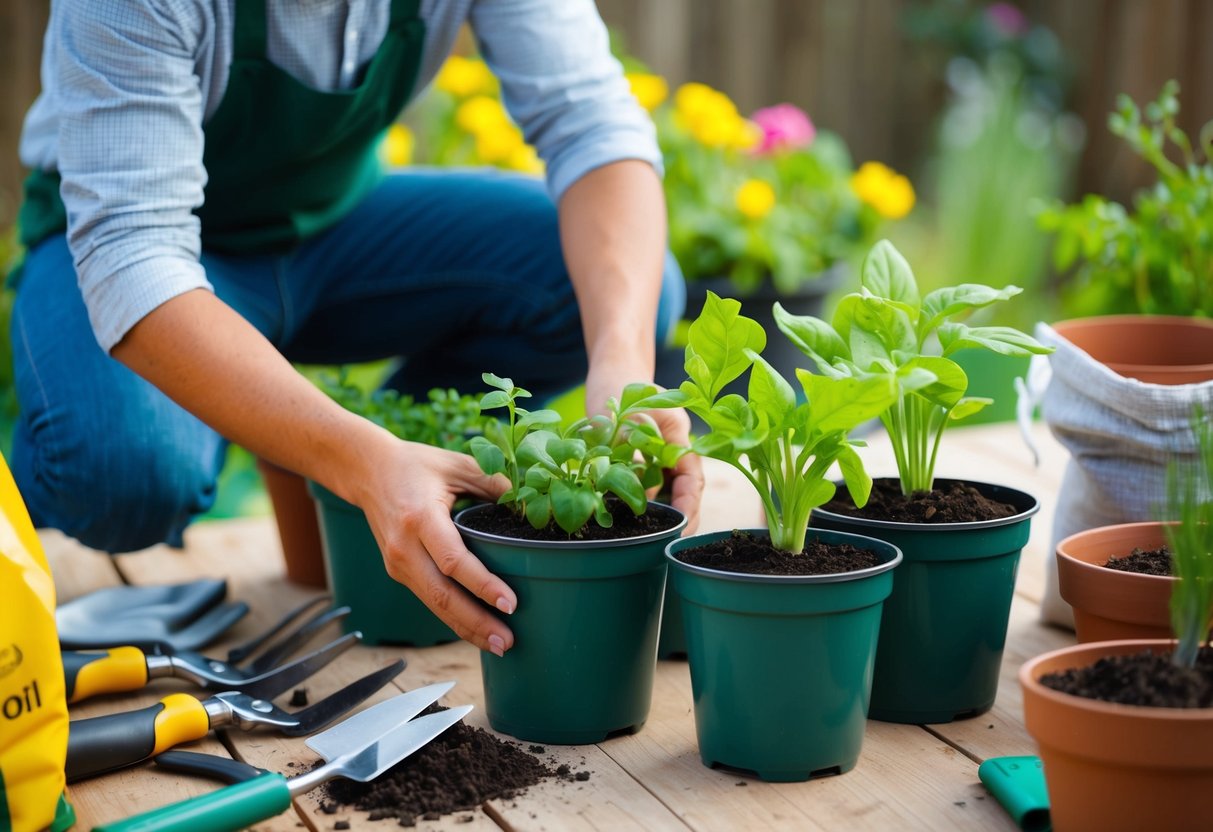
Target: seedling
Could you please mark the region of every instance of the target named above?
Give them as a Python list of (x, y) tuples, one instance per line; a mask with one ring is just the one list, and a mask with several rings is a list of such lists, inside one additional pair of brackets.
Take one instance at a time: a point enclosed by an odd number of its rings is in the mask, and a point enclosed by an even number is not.
[[(837, 462), (852, 498), (862, 507), (870, 493), (871, 481), (853, 447), (863, 444), (847, 439), (852, 429), (887, 409), (896, 399), (897, 388), (889, 376), (858, 378), (818, 376), (799, 369), (796, 374), (807, 400), (800, 404), (792, 387), (760, 354), (766, 344), (766, 334), (757, 322), (740, 314), (740, 302), (709, 293), (701, 315), (689, 328), (685, 367), (688, 377), (672, 400), (698, 415), (708, 425), (709, 432), (693, 441), (693, 451), (728, 463), (741, 472), (761, 496), (773, 547), (795, 554), (803, 552), (811, 510), (833, 498), (836, 488), (826, 475), (832, 464)], [(723, 387), (749, 370), (748, 396), (720, 395)]]
[(608, 399), (606, 414), (581, 419), (565, 427), (560, 414), (552, 410), (527, 411), (516, 403), (532, 395), (509, 380), (486, 372), (482, 380), (493, 389), (479, 400), (481, 412), (505, 408), (506, 420), (485, 422), (484, 435), (472, 438), (466, 446), (486, 474), (505, 474), (510, 480), (510, 489), (498, 500), (539, 530), (553, 521), (570, 536), (579, 533), (592, 517), (600, 527), (610, 528), (614, 520), (607, 504), (607, 495), (614, 495), (639, 517), (647, 508), (646, 490), (662, 484), (662, 469), (673, 467), (687, 448), (666, 443), (647, 410), (675, 406), (670, 396), (652, 384), (628, 384), (619, 399)]
[(881, 240), (868, 255), (863, 265), (860, 290), (841, 299), (831, 324), (814, 317), (792, 315), (776, 303), (773, 315), (781, 331), (814, 362), (821, 373), (835, 379), (885, 378), (895, 385), (898, 395), (880, 417), (892, 440), (903, 494), (931, 491), (940, 440), (947, 423), (976, 413), (993, 401), (987, 398), (965, 397), (969, 381), (963, 369), (947, 356), (967, 348), (978, 348), (1013, 357), (1052, 352), (1025, 333), (1006, 326), (971, 327), (952, 319), (958, 316), (1012, 297), (1023, 291), (1012, 285), (999, 290), (975, 283), (939, 288), (922, 298), (909, 264), (891, 243)]
[(1194, 666), (1201, 646), (1209, 640), (1209, 623), (1213, 610), (1213, 426), (1205, 417), (1204, 411), (1197, 407), (1193, 413), (1192, 428), (1198, 443), (1198, 461), (1188, 469), (1172, 464), (1168, 469), (1168, 515), (1179, 522), (1165, 526), (1173, 562), (1173, 573), (1176, 578), (1170, 601), (1172, 629), (1179, 643), (1172, 656), (1175, 664), (1190, 668)]

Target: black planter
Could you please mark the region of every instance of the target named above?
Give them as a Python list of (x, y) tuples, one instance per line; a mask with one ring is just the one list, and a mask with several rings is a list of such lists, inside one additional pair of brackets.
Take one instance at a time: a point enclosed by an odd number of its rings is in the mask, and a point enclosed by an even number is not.
[[(777, 300), (788, 311), (796, 315), (822, 316), (826, 296), (845, 281), (849, 271), (845, 264), (839, 262), (818, 276), (805, 281), (791, 294), (780, 292), (767, 280), (752, 293), (743, 296), (726, 276), (687, 281), (687, 301), (683, 319), (693, 321), (698, 317), (704, 305), (708, 291), (739, 300), (742, 305), (742, 314), (757, 321), (767, 333), (768, 342), (761, 355), (796, 389), (795, 371), (798, 367), (812, 369), (810, 360), (779, 331), (774, 321), (772, 308)], [(684, 348), (670, 346), (657, 351), (656, 382), (668, 388), (676, 388), (686, 378), (684, 370)], [(748, 373), (726, 387), (724, 392), (745, 395), (748, 378)]]

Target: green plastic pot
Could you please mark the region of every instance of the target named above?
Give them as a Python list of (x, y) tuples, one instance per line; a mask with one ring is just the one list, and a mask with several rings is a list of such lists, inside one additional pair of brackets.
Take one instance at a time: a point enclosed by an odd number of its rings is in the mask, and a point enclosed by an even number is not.
[[(903, 557), (893, 544), (856, 535), (810, 529), (809, 538), (828, 543), (847, 543), (876, 551), (882, 562), (877, 567), (848, 573), (814, 576), (768, 576), (726, 572), (689, 565), (678, 560), (677, 553), (727, 537), (731, 532), (717, 532), (676, 540), (667, 549), (671, 580), (681, 603), (692, 684), (699, 751), (704, 764), (748, 771), (767, 781), (788, 782), (848, 771), (856, 765), (863, 740), (882, 604), (894, 585), (893, 569)], [(750, 531), (756, 536), (768, 537), (766, 529)]]
[[(979, 522), (924, 524), (874, 520), (815, 509), (810, 522), (818, 528), (869, 535), (897, 546), (905, 556), (892, 593), (884, 607), (869, 717), (883, 721), (914, 724), (943, 723), (976, 716), (990, 709), (995, 700), (1020, 552), (1029, 538), (1030, 520), (1040, 507), (1036, 499), (1023, 492), (995, 485), (966, 481), (987, 497), (1014, 505), (1018, 513), (1008, 518)], [(951, 481), (937, 478), (937, 486)]]
[(334, 604), (350, 606), (351, 612), (342, 624), (346, 632), (361, 631), (363, 642), (370, 645), (389, 644), (395, 645), (430, 646), (457, 640), (456, 634), (427, 608), (410, 590), (389, 576), (384, 565), (381, 552), (362, 510), (317, 483), (309, 481), (308, 488), (316, 503), (322, 538), (325, 567)]
[(686, 657), (687, 651), (681, 606), (681, 602), (674, 588), (672, 579), (667, 581), (663, 603), (663, 608), (658, 645), (658, 659), (682, 659)]
[(502, 658), (486, 652), (480, 653), (487, 715), (493, 729), (527, 741), (554, 744), (588, 744), (640, 729), (649, 714), (666, 569), (663, 554), (666, 543), (680, 534), (687, 520), (672, 508), (650, 503), (650, 511), (654, 506), (677, 515), (678, 523), (664, 532), (618, 540), (570, 541), (532, 541), (489, 534), (469, 528), (463, 521), (487, 507), (473, 507), (459, 513), (455, 520), (469, 549), (514, 590), (519, 601), (514, 615), (502, 616), (515, 635), (514, 645)]

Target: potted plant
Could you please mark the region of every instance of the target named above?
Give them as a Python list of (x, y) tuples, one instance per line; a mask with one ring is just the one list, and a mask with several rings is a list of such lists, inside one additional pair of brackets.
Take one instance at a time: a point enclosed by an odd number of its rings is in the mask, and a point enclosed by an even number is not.
[[(351, 612), (344, 622), (347, 631), (361, 631), (367, 644), (402, 644), (425, 646), (457, 640), (456, 634), (432, 613), (411, 591), (388, 575), (377, 543), (362, 510), (315, 482), (307, 483), (319, 517), (325, 565), (335, 604), (350, 606)], [(400, 438), (460, 451), (469, 436), (482, 428), (477, 399), (450, 390), (432, 389), (423, 403), (389, 389), (367, 392), (342, 377), (321, 379), (321, 387), (341, 405), (373, 421)]]
[[(699, 752), (704, 765), (745, 769), (768, 781), (799, 781), (821, 774), (846, 772), (856, 764), (862, 744), (881, 607), (893, 584), (893, 569), (902, 559), (896, 546), (869, 538), (809, 528), (810, 511), (831, 498), (836, 489), (826, 473), (837, 462), (855, 502), (864, 504), (871, 484), (847, 434), (886, 408), (897, 396), (890, 377), (836, 378), (796, 372), (806, 401), (799, 403), (793, 387), (760, 356), (767, 339), (759, 323), (740, 315), (740, 302), (709, 293), (702, 313), (690, 327), (686, 361), (687, 380), (669, 397), (698, 415), (709, 428), (693, 442), (694, 451), (732, 464), (756, 488), (766, 511), (768, 528), (703, 534), (674, 541), (667, 549), (671, 578), (680, 601), (693, 690)], [(749, 370), (748, 395), (723, 394), (726, 385)]]
[[(1075, 205), (1054, 204), (1039, 215), (1040, 226), (1056, 233), (1056, 266), (1073, 271), (1063, 286), (1067, 320), (1038, 328), (1037, 337), (1056, 348), (1031, 392), (1041, 403), (1045, 423), (1071, 456), (1055, 516), (1052, 545), (1077, 532), (1098, 527), (1152, 520), (1165, 492), (1166, 465), (1175, 456), (1194, 461), (1197, 447), (1186, 423), (1192, 407), (1213, 408), (1213, 246), (1213, 121), (1201, 131), (1199, 139), (1189, 138), (1178, 126), (1178, 86), (1173, 80), (1143, 109), (1122, 94), (1108, 126), (1156, 170), (1158, 180), (1135, 194), (1131, 207), (1091, 194)], [(1048, 620), (1069, 624), (1069, 609), (1060, 601), (1055, 571), (1050, 568), (1042, 610)]]
[(481, 653), (487, 716), (494, 729), (528, 741), (562, 744), (587, 744), (641, 728), (649, 711), (665, 576), (664, 545), (679, 534), (687, 521), (678, 510), (646, 500), (646, 489), (656, 487), (686, 449), (665, 443), (646, 410), (673, 406), (654, 384), (632, 384), (608, 404), (608, 412), (564, 425), (555, 410), (526, 410), (517, 403), (531, 394), (505, 379), (486, 373), (483, 380), (493, 389), (480, 400), (481, 411), (505, 410), (503, 421), (486, 421), (483, 434), (467, 444), (485, 474), (505, 474), (511, 485), (495, 505), (479, 505), (460, 512), (454, 519), (469, 549), (515, 590), (519, 605), (508, 621), (515, 635), (514, 646), (503, 656)]
[(954, 318), (1020, 293), (1018, 286), (995, 289), (974, 283), (942, 288), (920, 296), (910, 265), (888, 241), (879, 242), (863, 264), (861, 290), (841, 299), (831, 324), (817, 318), (794, 316), (777, 306), (774, 314), (779, 327), (814, 363), (824, 376), (841, 379), (881, 378), (896, 386), (897, 396), (879, 416), (892, 441), (899, 477), (877, 479), (867, 507), (839, 498), (814, 511), (814, 524), (822, 528), (868, 535), (897, 545), (905, 557), (882, 621), (870, 712), (874, 719), (914, 723), (944, 722), (985, 712), (994, 701), (1020, 551), (1028, 539), (1030, 519), (1040, 506), (1031, 495), (997, 485), (934, 479), (934, 466), (942, 434), (950, 421), (974, 413), (990, 401), (966, 396), (968, 377), (949, 356), (959, 350), (977, 348), (1015, 357), (1048, 351), (1028, 335), (1004, 326), (970, 327)]
[(1062, 599), (1073, 608), (1076, 633), (1079, 643), (1113, 640), (1169, 638), (1171, 633), (1169, 603), (1174, 582), (1167, 539), (1167, 525), (1161, 522), (1149, 521), (1100, 527), (1073, 534), (1059, 542), (1056, 549), (1059, 591)]
[(1213, 499), (1213, 428), (1202, 418), (1194, 426), (1201, 450), (1199, 471), (1171, 465), (1167, 490), (1169, 514), (1178, 519), (1165, 530), (1175, 562), (1170, 606), (1172, 628), (1177, 641), (1133, 640), (1083, 644), (1045, 654), (1026, 663), (1020, 670), (1026, 728), (1039, 745), (1049, 792), (1053, 827), (1059, 830), (1213, 829), (1213, 804), (1206, 798), (1213, 785), (1213, 648), (1207, 646), (1213, 602)]

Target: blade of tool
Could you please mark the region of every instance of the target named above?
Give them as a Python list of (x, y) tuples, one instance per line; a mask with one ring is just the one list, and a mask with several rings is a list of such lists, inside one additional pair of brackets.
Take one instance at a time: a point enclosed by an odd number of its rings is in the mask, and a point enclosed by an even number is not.
[(323, 732), (308, 738), (305, 744), (328, 762), (352, 748), (360, 747), (384, 735), (398, 724), (408, 721), (437, 701), (454, 687), (455, 681), (433, 684), (404, 693), (365, 709)]

